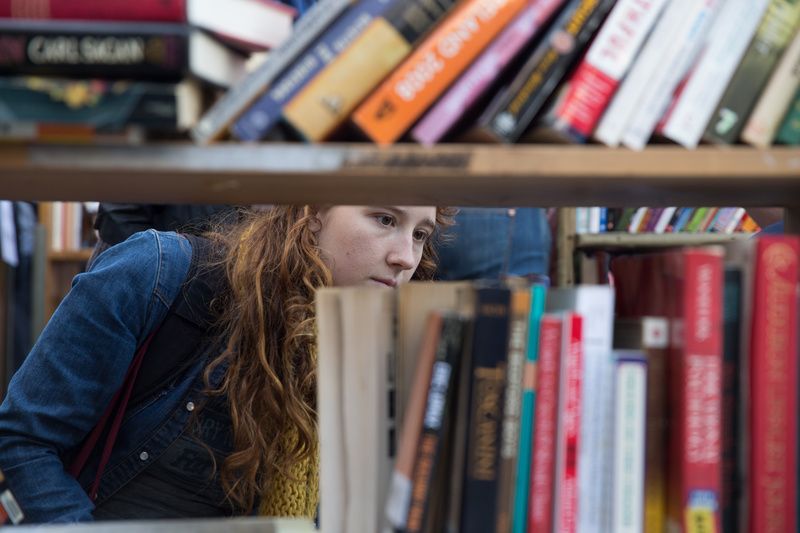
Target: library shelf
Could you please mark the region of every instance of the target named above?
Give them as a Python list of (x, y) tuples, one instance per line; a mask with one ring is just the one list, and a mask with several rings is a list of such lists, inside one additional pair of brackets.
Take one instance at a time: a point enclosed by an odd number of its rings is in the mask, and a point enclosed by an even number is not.
[(0, 147), (0, 197), (13, 200), (30, 200), (228, 203), (327, 203), (358, 204), (390, 201), (396, 204), (439, 205), (548, 206), (603, 205), (612, 207), (637, 205), (658, 206), (679, 205), (800, 206), (800, 151), (795, 147), (778, 147), (762, 150), (742, 146), (732, 147), (704, 146), (694, 151), (667, 145), (650, 146), (641, 152), (597, 146), (444, 144), (429, 148), (407, 143), (383, 148), (370, 144), (350, 144), (224, 143), (203, 147), (184, 142), (138, 146), (22, 145)]
[(576, 234), (574, 248), (578, 250), (589, 250), (602, 249), (606, 250), (621, 249), (657, 248), (719, 244), (750, 238), (754, 234), (746, 233), (723, 234), (717, 233), (664, 233), (660, 234), (648, 233), (633, 234), (621, 232), (611, 232), (596, 234)]
[(47, 257), (48, 261), (59, 262), (87, 262), (93, 253), (93, 248), (84, 248), (76, 250), (49, 251)]

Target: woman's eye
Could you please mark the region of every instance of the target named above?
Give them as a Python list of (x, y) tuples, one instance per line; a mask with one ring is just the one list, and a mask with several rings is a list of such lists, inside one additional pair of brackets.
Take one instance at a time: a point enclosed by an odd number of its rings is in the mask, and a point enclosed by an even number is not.
[(421, 242), (425, 242), (428, 238), (429, 237), (429, 233), (425, 231), (419, 230), (414, 232), (414, 239)]
[(393, 216), (384, 214), (385, 215), (377, 215), (376, 218), (381, 225), (386, 226), (393, 226), (394, 224), (394, 218)]

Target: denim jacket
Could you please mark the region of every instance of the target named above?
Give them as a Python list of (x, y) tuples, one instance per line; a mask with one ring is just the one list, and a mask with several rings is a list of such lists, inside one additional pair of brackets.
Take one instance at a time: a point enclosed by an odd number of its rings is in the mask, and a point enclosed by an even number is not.
[[(21, 368), (12, 379), (7, 396), (0, 407), (0, 465), (29, 522), (66, 522), (91, 520), (94, 506), (86, 491), (94, 479), (99, 452), (90, 458), (79, 480), (73, 478), (64, 470), (86, 436), (96, 424), (115, 392), (119, 389), (138, 346), (161, 321), (178, 293), (190, 266), (192, 244), (177, 234), (150, 230), (137, 234), (101, 254), (87, 272), (75, 277), (70, 291), (52, 317)], [(199, 401), (205, 357), (176, 382), (130, 408), (124, 419), (114, 448), (102, 478), (97, 501), (102, 502), (131, 480), (182, 433), (194, 404)], [(222, 377), (212, 375), (212, 386)]]

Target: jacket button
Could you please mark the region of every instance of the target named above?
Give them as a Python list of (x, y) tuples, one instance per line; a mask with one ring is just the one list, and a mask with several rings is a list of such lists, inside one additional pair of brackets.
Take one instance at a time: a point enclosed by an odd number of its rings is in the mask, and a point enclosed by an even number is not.
[(192, 411), (195, 409), (195, 405), (193, 402), (189, 401), (186, 405), (186, 407), (187, 411), (191, 412)]
[(141, 461), (145, 461), (148, 460), (149, 456), (148, 452), (144, 451), (142, 451), (139, 456), (139, 457)]

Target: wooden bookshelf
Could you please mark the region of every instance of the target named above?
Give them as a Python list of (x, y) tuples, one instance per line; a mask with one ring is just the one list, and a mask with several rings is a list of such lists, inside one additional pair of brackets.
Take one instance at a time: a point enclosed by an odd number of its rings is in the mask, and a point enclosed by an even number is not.
[(86, 249), (63, 251), (49, 251), (47, 258), (48, 260), (54, 262), (87, 262), (93, 253), (93, 248), (84, 248)]
[(366, 203), (391, 201), (400, 204), (575, 206), (579, 205), (632, 206), (704, 205), (787, 206), (800, 205), (800, 150), (788, 146), (759, 150), (748, 147), (703, 147), (693, 151), (671, 146), (651, 146), (642, 152), (593, 146), (526, 145), (442, 145), (430, 148), (407, 144), (384, 148), (368, 144), (220, 144), (204, 147), (180, 143), (132, 147), (56, 146), (8, 146), (0, 148), (0, 197), (17, 200), (74, 200), (177, 203)]
[(617, 232), (595, 234), (575, 234), (575, 250), (606, 249), (658, 248), (687, 246), (694, 246), (712, 244), (722, 244), (752, 237), (752, 234), (742, 233), (730, 234), (708, 233), (673, 233), (655, 234), (651, 233), (633, 234)]

